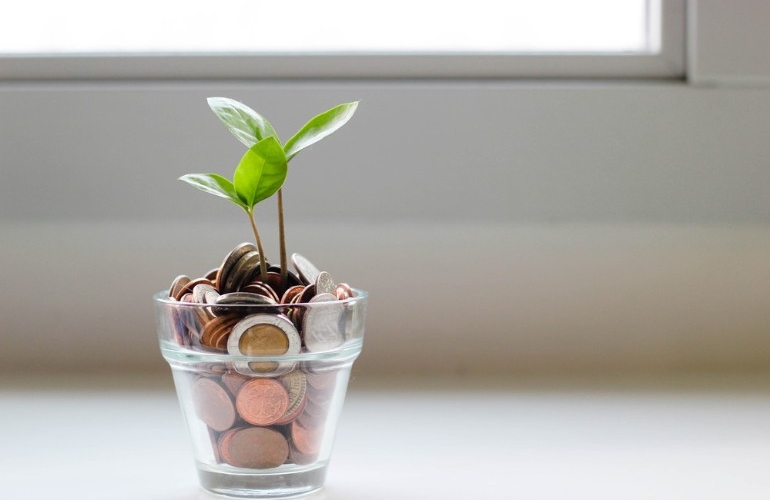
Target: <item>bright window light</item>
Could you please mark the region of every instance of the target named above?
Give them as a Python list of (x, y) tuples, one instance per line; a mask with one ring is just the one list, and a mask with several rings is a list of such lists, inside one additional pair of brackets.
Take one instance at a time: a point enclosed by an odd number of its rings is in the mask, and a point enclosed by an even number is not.
[(391, 0), (379, 3), (356, 0), (297, 0), (280, 2), (256, 0), (219, 0), (215, 2), (197, 2), (189, 0), (134, 0), (130, 2), (111, 2), (88, 0), (26, 0), (7, 2), (0, 17), (0, 54), (12, 55), (89, 54), (328, 53), (650, 53), (656, 51), (659, 42), (655, 35), (655, 13), (660, 0), (474, 0), (470, 2), (448, 2), (444, 0)]

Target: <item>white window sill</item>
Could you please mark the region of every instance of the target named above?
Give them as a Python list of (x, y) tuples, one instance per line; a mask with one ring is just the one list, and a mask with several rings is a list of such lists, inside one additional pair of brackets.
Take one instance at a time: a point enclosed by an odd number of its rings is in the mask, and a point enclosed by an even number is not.
[[(765, 382), (745, 379), (731, 380), (701, 378), (650, 383), (586, 384), (518, 384), (498, 379), (455, 381), (392, 381), (372, 383), (354, 379), (345, 406), (325, 492), (310, 498), (359, 499), (422, 499), (511, 498), (544, 499), (582, 498), (599, 499), (765, 498), (770, 488), (770, 427), (770, 386)], [(54, 384), (5, 377), (0, 399), (0, 464), (3, 498), (48, 499), (140, 499), (181, 500), (210, 498), (199, 490), (170, 377), (162, 381), (123, 379), (92, 381), (58, 377)]]

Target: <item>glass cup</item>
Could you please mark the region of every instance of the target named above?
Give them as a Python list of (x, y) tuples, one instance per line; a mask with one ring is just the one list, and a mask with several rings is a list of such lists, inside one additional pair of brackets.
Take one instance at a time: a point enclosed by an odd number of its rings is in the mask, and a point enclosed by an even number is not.
[(352, 297), (342, 300), (286, 304), (234, 304), (222, 305), (176, 301), (163, 292), (154, 295), (158, 335), (162, 354), (170, 365), (185, 422), (192, 442), (195, 462), (201, 486), (212, 493), (235, 497), (284, 497), (304, 494), (320, 489), (324, 483), (337, 423), (343, 404), (351, 367), (362, 349), (367, 293), (354, 289)]

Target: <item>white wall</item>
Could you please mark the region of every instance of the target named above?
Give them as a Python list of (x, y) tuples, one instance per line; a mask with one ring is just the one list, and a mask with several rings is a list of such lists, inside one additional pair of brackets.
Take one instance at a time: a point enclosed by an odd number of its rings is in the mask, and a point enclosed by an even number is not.
[[(770, 362), (770, 263), (770, 89), (764, 85), (734, 86), (725, 80), (715, 88), (679, 82), (327, 81), (39, 83), (19, 82), (0, 85), (0, 317), (0, 367), (9, 370), (31, 365), (45, 369), (164, 369), (155, 341), (150, 296), (181, 273), (200, 274), (217, 265), (233, 245), (250, 237), (246, 218), (226, 202), (198, 192), (176, 180), (181, 173), (214, 171), (229, 175), (242, 151), (206, 107), (205, 96), (224, 95), (244, 101), (269, 117), (283, 136), (288, 136), (310, 116), (339, 102), (361, 98), (362, 107), (349, 125), (292, 162), (286, 193), (290, 251), (302, 251), (335, 276), (372, 292), (365, 353), (358, 367), (361, 374), (389, 370), (467, 372), (555, 372), (761, 369)], [(275, 255), (274, 210), (269, 208), (259, 215), (271, 255)], [(691, 64), (688, 77), (696, 83), (699, 75)]]

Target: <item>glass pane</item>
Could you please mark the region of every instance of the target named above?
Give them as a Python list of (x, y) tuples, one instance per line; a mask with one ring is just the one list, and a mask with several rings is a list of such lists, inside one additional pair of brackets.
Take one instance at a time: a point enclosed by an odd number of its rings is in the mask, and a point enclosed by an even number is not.
[(185, 0), (134, 0), (130, 2), (109, 2), (89, 0), (16, 0), (5, 5), (0, 20), (0, 54), (96, 53), (284, 53), (291, 52), (314, 53), (408, 52), (441, 53), (557, 53), (652, 52), (658, 43), (650, 33), (651, 0), (475, 0), (471, 2), (448, 2), (444, 0), (390, 0), (380, 3), (355, 0), (298, 0), (283, 2), (255, 0), (220, 0), (214, 3), (202, 3)]

